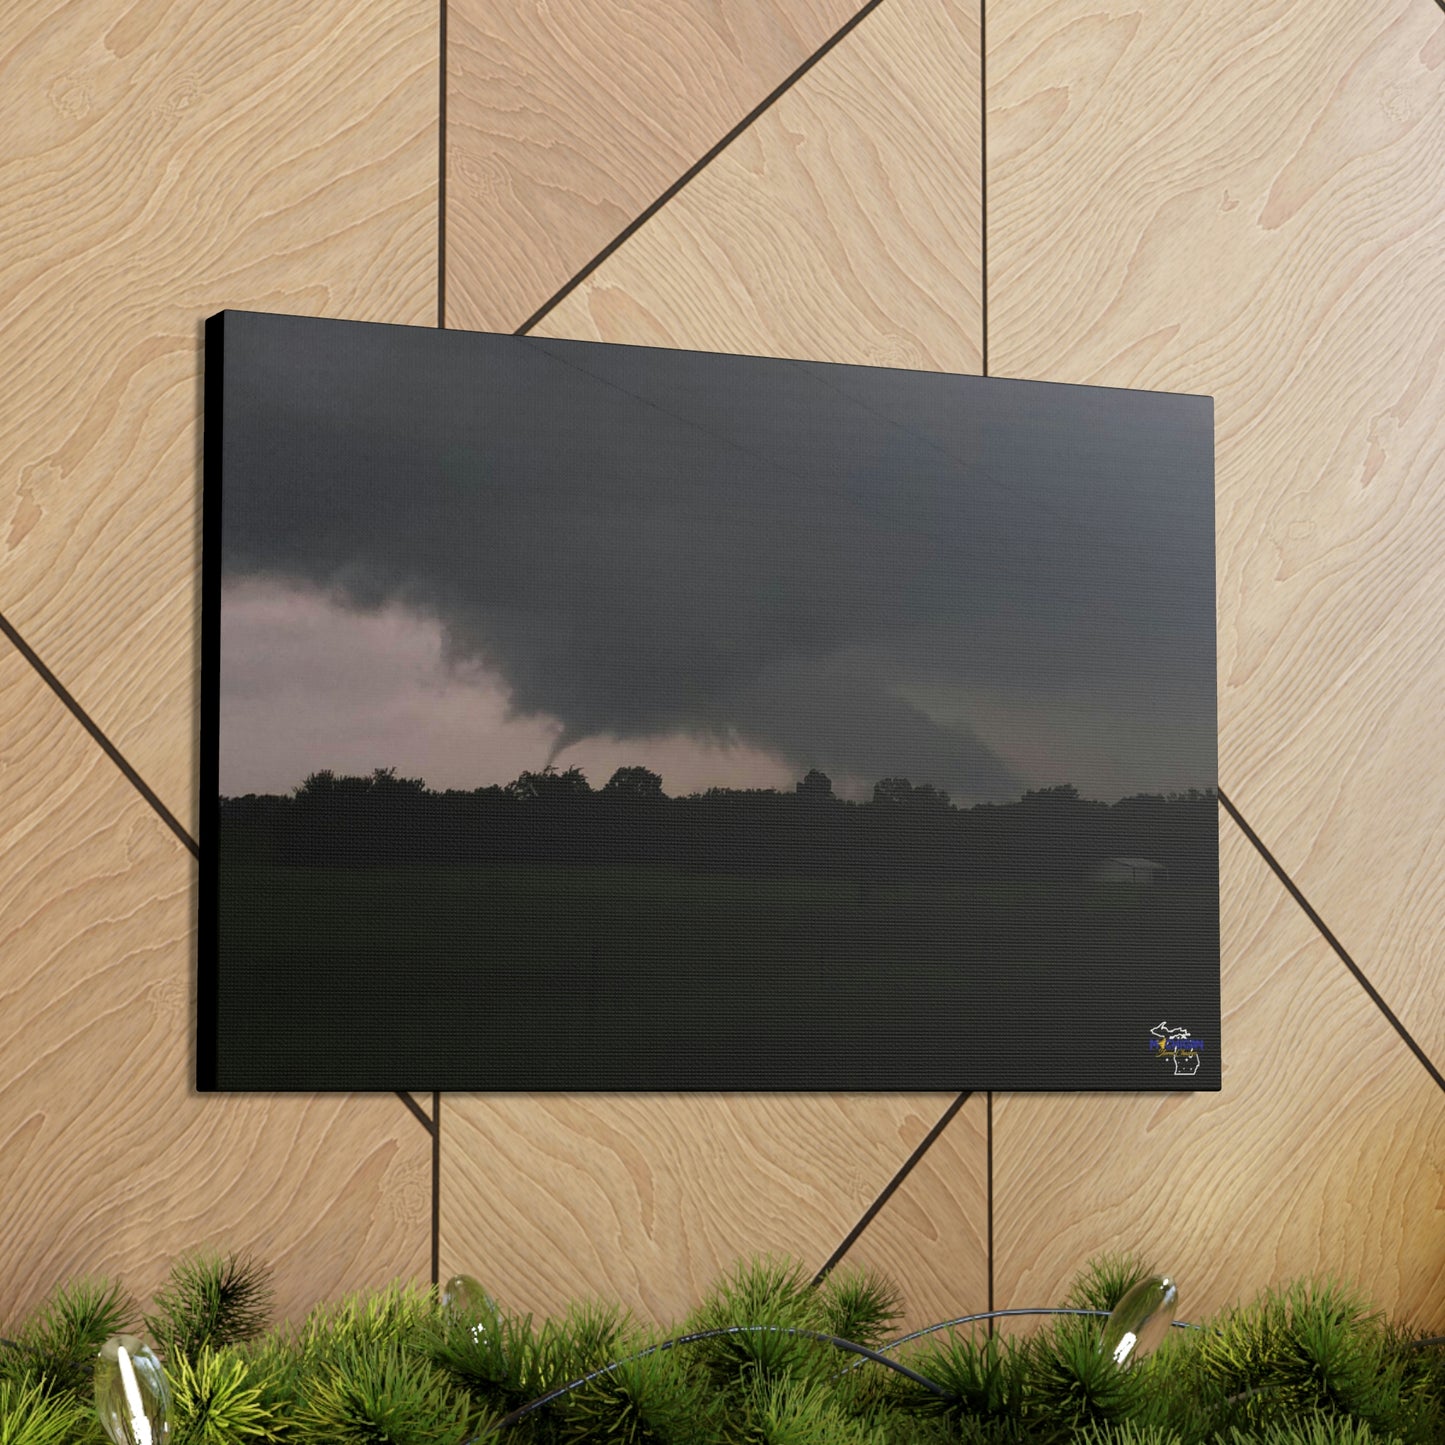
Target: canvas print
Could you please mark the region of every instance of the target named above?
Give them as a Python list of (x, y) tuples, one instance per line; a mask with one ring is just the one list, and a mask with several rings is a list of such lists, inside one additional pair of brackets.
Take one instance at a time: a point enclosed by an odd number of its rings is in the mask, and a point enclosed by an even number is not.
[(197, 1074), (201, 1088), (326, 1090), (1188, 1090), (1220, 1087), (1212, 401), (1202, 397), (224, 311), (208, 323), (206, 350), (202, 883)]

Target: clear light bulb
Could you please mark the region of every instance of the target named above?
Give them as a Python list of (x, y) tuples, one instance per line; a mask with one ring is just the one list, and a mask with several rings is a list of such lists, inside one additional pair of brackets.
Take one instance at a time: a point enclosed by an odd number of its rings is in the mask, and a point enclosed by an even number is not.
[(137, 1337), (123, 1334), (111, 1336), (100, 1348), (93, 1371), (96, 1403), (101, 1424), (113, 1445), (163, 1445), (170, 1440), (170, 1393), (161, 1363), (150, 1347)]
[(450, 1278), (442, 1288), (441, 1301), (444, 1314), (454, 1327), (467, 1331), (474, 1342), (479, 1345), (493, 1343), (501, 1356), (501, 1311), (476, 1278), (460, 1273)]
[(1121, 1366), (1131, 1363), (1157, 1346), (1166, 1335), (1174, 1316), (1178, 1300), (1178, 1288), (1171, 1279), (1164, 1276), (1153, 1276), (1138, 1283), (1123, 1296), (1104, 1324), (1099, 1349)]

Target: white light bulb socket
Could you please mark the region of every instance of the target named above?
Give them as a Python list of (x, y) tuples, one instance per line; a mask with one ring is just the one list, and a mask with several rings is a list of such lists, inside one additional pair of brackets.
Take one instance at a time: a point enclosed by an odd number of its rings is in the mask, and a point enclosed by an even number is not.
[(117, 1349), (118, 1366), (127, 1407), (131, 1417), (130, 1423), (137, 1445), (153, 1445), (151, 1422), (147, 1416), (138, 1380), (128, 1350), (120, 1345)]

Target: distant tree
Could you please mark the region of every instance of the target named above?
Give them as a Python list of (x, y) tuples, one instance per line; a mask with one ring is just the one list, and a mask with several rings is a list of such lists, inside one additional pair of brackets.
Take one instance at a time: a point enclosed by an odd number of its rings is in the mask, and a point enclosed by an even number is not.
[(916, 810), (946, 810), (952, 807), (950, 796), (943, 790), (927, 783), (915, 785), (905, 778), (891, 777), (880, 781), (874, 786), (873, 803), (885, 807), (897, 807), (904, 806)]
[(576, 766), (560, 773), (553, 764), (549, 764), (539, 771), (525, 771), (506, 788), (514, 797), (524, 800), (553, 800), (579, 797), (591, 793), (591, 787), (582, 771)]
[(1167, 801), (1171, 803), (1212, 803), (1217, 801), (1217, 790), (1214, 786), (1203, 789), (1191, 787), (1181, 792), (1172, 792), (1167, 795)]
[(371, 778), (352, 775), (337, 776), (330, 768), (311, 773), (294, 791), (295, 799), (305, 806), (333, 805), (365, 796), (371, 785)]
[(952, 806), (950, 796), (947, 792), (930, 784), (921, 784), (914, 787), (909, 802), (916, 807), (939, 809), (947, 809)]
[(813, 800), (833, 799), (835, 796), (830, 778), (818, 769), (812, 769), (796, 784), (796, 791), (799, 796)]
[(490, 784), (472, 789), (465, 795), (473, 798), (484, 799), (490, 802), (499, 802), (505, 800), (509, 800), (514, 796), (508, 787), (496, 784)]
[(601, 790), (603, 796), (616, 799), (647, 800), (663, 798), (662, 779), (660, 775), (643, 766), (620, 766)]
[(382, 768), (375, 768), (368, 781), (371, 793), (380, 796), (418, 795), (426, 791), (425, 781), (420, 778), (410, 778), (398, 777), (394, 767)]
[(337, 780), (333, 770), (326, 769), (310, 773), (293, 791), (297, 799), (314, 799), (330, 793), (334, 790)]
[(873, 792), (873, 803), (885, 806), (894, 806), (907, 804), (911, 799), (914, 791), (913, 786), (908, 779), (900, 777), (889, 777), (881, 780), (875, 784)]
[(1077, 801), (1080, 797), (1078, 787), (1072, 784), (1060, 784), (1024, 792), (1023, 802), (1048, 803), (1061, 803)]

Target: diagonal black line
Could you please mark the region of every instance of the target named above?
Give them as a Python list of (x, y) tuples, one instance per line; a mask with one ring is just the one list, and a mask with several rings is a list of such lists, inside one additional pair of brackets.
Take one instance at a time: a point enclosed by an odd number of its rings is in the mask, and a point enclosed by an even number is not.
[(199, 847), (197, 842), (84, 710), (51, 670), (44, 663), (4, 615), (0, 613), (0, 628), (56, 695), (177, 837), (195, 857), (199, 858)]
[(429, 1134), (434, 1136), (436, 1131), (434, 1122), (425, 1112), (408, 1091), (395, 1090), (396, 1095), (416, 1117)]
[(1387, 1004), (1305, 896), (1243, 817), (1238, 809), (1220, 787), (1218, 794), (1221, 802), (1247, 838), (1355, 978), (1372, 1001), (1441, 1089), (1445, 1091), (1445, 1078)]
[(814, 1286), (820, 1285), (842, 1259), (922, 1158), (971, 1095), (965, 1090), (951, 1103), (928, 1133), (820, 1269), (811, 1281)]
[(615, 252), (653, 216), (676, 195), (881, 4), (883, 0), (869, 0), (863, 7), (816, 51), (806, 59), (770, 93), (600, 251), (525, 321), (513, 333), (521, 336), (528, 332)]

